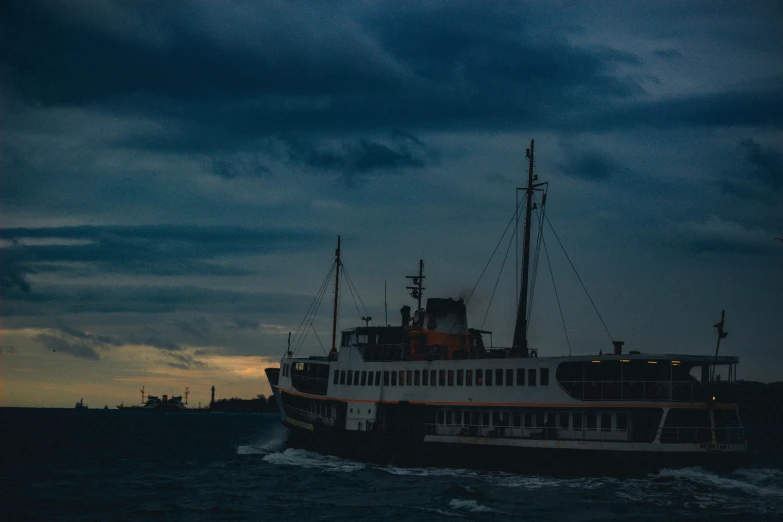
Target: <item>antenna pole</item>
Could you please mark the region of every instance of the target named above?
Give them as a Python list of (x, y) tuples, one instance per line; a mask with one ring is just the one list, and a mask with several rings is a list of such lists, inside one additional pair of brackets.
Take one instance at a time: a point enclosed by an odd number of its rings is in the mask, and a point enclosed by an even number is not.
[(189, 387), (186, 386), (185, 395), (185, 405), (189, 404), (188, 403), (188, 396), (190, 392), (189, 391)]
[(525, 223), (523, 245), (523, 254), (522, 281), (518, 306), (518, 311), (512, 345), (512, 354), (522, 357), (528, 357), (527, 322), (527, 309), (529, 278), (529, 269), (532, 213), (534, 186), (534, 140), (531, 140), (531, 144), (527, 152), (527, 157), (529, 161), (528, 180), (526, 191)]
[(340, 265), (341, 266), (340, 256), (341, 250), (341, 239), (339, 235), (338, 236), (337, 248), (335, 252), (336, 259), (335, 260), (335, 292), (333, 314), (332, 347), (331, 345), (330, 356), (336, 352), (336, 335), (338, 311), (339, 295)]
[(720, 322), (713, 326), (718, 329), (718, 336), (715, 354), (715, 364), (713, 364), (710, 379), (712, 382), (715, 378), (716, 371), (717, 361), (721, 340), (727, 337), (728, 333), (724, 331), (725, 321), (725, 310), (722, 310)]
[(387, 283), (388, 282), (384, 281), (384, 296), (385, 316), (385, 323), (388, 327), (388, 313), (387, 292)]
[(141, 404), (144, 404), (145, 396), (145, 387), (143, 384), (141, 391), (140, 389), (141, 395)]

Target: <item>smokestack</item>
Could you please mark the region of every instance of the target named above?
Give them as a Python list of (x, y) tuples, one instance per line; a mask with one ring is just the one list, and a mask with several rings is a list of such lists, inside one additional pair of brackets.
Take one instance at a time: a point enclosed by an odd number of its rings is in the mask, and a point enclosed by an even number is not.
[(214, 405), (215, 401), (215, 387), (214, 384), (211, 388), (211, 399), (210, 406)]
[(612, 343), (614, 347), (614, 352), (613, 350), (614, 355), (621, 355), (622, 353), (622, 348), (625, 342), (621, 341), (612, 341)]

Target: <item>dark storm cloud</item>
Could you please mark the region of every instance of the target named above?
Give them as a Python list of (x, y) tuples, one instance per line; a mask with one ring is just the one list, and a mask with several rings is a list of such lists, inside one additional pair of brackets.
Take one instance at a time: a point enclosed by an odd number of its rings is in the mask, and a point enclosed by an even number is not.
[(781, 198), (783, 190), (783, 154), (771, 147), (765, 147), (751, 138), (740, 142), (738, 148), (744, 159), (736, 169), (732, 169), (725, 173), (720, 180), (720, 185), (723, 191), (730, 194), (777, 206), (781, 205)]
[(628, 172), (626, 168), (621, 166), (608, 155), (596, 149), (584, 150), (575, 150), (572, 145), (566, 151), (566, 162), (561, 167), (563, 174), (570, 176), (584, 179), (590, 181), (598, 181), (605, 180), (619, 173)]
[(93, 348), (82, 343), (70, 343), (62, 338), (46, 334), (39, 334), (34, 338), (37, 342), (53, 352), (65, 353), (77, 357), (92, 360), (99, 360), (100, 356)]
[[(144, 286), (114, 285), (110, 287), (85, 285), (79, 287), (50, 285), (30, 294), (9, 295), (4, 301), (2, 316), (29, 316), (48, 317), (65, 314), (94, 313), (142, 313), (149, 314), (179, 312), (195, 312), (205, 314), (238, 313), (277, 314), (302, 313), (312, 301), (312, 297), (280, 293), (259, 293), (219, 290), (189, 286)], [(175, 350), (180, 348), (157, 338), (134, 339), (157, 347)]]
[(194, 367), (199, 368), (207, 367), (207, 364), (191, 355), (187, 354), (181, 354), (169, 353), (165, 355), (174, 361), (166, 362), (167, 366), (179, 369), (184, 369), (186, 370)]
[(247, 160), (236, 160), (212, 158), (208, 169), (215, 175), (225, 179), (252, 178), (267, 177), (270, 172), (269, 168), (259, 163), (255, 159)]
[(212, 325), (206, 317), (200, 317), (195, 319), (177, 322), (178, 328), (184, 333), (199, 339), (204, 339), (208, 338), (212, 330)]
[(654, 51), (653, 50), (653, 55), (659, 58), (670, 59), (677, 59), (685, 57), (680, 51), (673, 49), (659, 49)]
[(111, 337), (103, 335), (99, 335), (69, 327), (64, 326), (59, 328), (61, 332), (72, 337), (79, 339), (92, 345), (102, 346), (109, 345), (117, 346), (123, 344)]
[[(224, 226), (152, 225), (148, 226), (86, 226), (0, 229), (0, 239), (15, 241), (14, 245), (0, 249), (3, 259), (16, 260), (3, 270), (3, 281), (8, 281), (8, 285), (24, 283), (20, 278), (31, 264), (39, 268), (55, 263), (87, 263), (104, 271), (153, 275), (244, 275), (248, 271), (218, 264), (215, 259), (229, 255), (261, 255), (275, 252), (305, 250), (325, 240), (324, 236), (315, 232), (291, 230), (269, 230)], [(24, 239), (37, 239), (72, 240), (74, 244), (24, 244)], [(20, 286), (23, 290), (30, 287)]]
[(34, 272), (31, 268), (20, 265), (17, 261), (17, 254), (14, 249), (0, 248), (0, 296), (15, 288), (25, 293), (30, 293), (30, 285), (27, 279), (27, 274)]

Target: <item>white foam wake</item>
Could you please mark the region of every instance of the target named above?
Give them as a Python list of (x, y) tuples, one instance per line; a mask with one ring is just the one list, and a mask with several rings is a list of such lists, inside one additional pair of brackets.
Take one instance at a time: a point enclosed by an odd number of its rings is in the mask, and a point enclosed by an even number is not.
[(272, 453), (265, 456), (263, 460), (272, 464), (294, 466), (313, 469), (312, 468), (335, 472), (352, 472), (365, 468), (364, 464), (339, 458), (334, 456), (320, 454), (301, 449), (289, 448), (282, 452)]
[(280, 430), (273, 434), (271, 438), (246, 445), (241, 445), (237, 447), (237, 455), (265, 455), (281, 451), (285, 448), (288, 432), (284, 430)]
[(479, 504), (476, 500), (452, 499), (449, 503), (449, 507), (455, 510), (460, 510), (478, 513), (484, 512), (487, 513), (493, 513), (504, 514), (504, 512)]

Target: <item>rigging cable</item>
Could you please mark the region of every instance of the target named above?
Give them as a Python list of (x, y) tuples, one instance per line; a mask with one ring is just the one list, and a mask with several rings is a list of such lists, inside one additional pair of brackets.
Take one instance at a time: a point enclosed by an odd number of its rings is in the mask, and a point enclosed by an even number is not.
[(545, 239), (542, 239), (542, 243), (547, 261), (557, 303), (560, 314), (563, 327), (569, 352), (569, 356), (571, 356), (572, 352), (563, 312), (559, 298), (555, 282), (553, 271), (551, 265), (551, 260), (548, 254), (548, 251), (546, 246)]
[[(482, 271), (478, 279), (471, 292), (465, 301), (466, 305), (469, 302), (476, 289), (487, 269), (503, 239), (509, 228), (514, 221), (515, 217), (517, 217), (520, 207), (518, 206), (508, 223), (503, 233), (499, 239), (490, 257)], [(524, 204), (520, 203), (523, 207), (524, 207)]]
[(550, 221), (548, 217), (546, 217), (546, 221), (549, 225), (553, 233), (565, 255), (570, 265), (574, 271), (583, 289), (600, 320), (605, 330), (612, 341), (614, 340), (608, 328), (585, 286), (575, 267)]
[(351, 285), (350, 278), (348, 277), (344, 266), (343, 269), (343, 275), (345, 276), (346, 286), (348, 289), (354, 303), (357, 313), (358, 317), (361, 319), (362, 316), (357, 303), (356, 299), (354, 295), (354, 291), (351, 287)]
[[(543, 236), (543, 222), (545, 215), (545, 204), (543, 203), (538, 207), (540, 211), (536, 213), (536, 217), (539, 223), (538, 231), (533, 262), (533, 271), (527, 313), (526, 324), (529, 329), (530, 322), (530, 318), (532, 314), (533, 304), (533, 298), (535, 291), (537, 276), (537, 272), (539, 264), (539, 259), (541, 248), (541, 243)], [(535, 194), (533, 196), (535, 199)]]
[[(355, 293), (365, 312), (365, 316), (369, 316), (369, 313), (358, 291), (358, 289), (350, 277), (344, 265), (343, 266), (343, 272), (345, 275), (349, 284), (353, 287)], [(359, 315), (361, 316), (361, 312)], [(357, 309), (358, 312), (358, 306)]]
[(514, 243), (514, 237), (512, 234), (507, 248), (497, 279), (490, 298), (484, 318), (482, 322), (481, 329), (483, 330), (485, 322), (487, 317), (495, 294), (502, 274), (504, 269), (507, 258), (511, 248)]
[(310, 325), (322, 350), (325, 356), (326, 355), (327, 355), (326, 351), (312, 323), (311, 321)]
[(289, 342), (289, 346), (287, 350), (289, 350), (291, 345), (296, 345), (303, 326), (310, 314), (312, 309), (316, 302), (320, 298), (318, 297), (322, 292), (323, 288), (329, 280), (334, 269), (334, 262), (330, 268), (330, 269), (316, 294), (310, 304), (307, 310), (295, 332), (292, 340), (290, 340), (294, 343)]
[(332, 265), (318, 292), (312, 302), (296, 333), (297, 337), (296, 337), (294, 353), (295, 354), (300, 350), (307, 336), (308, 332), (306, 326), (302, 330), (302, 326), (311, 323), (317, 312), (320, 307), (321, 302), (332, 275), (337, 265), (336, 261)]

